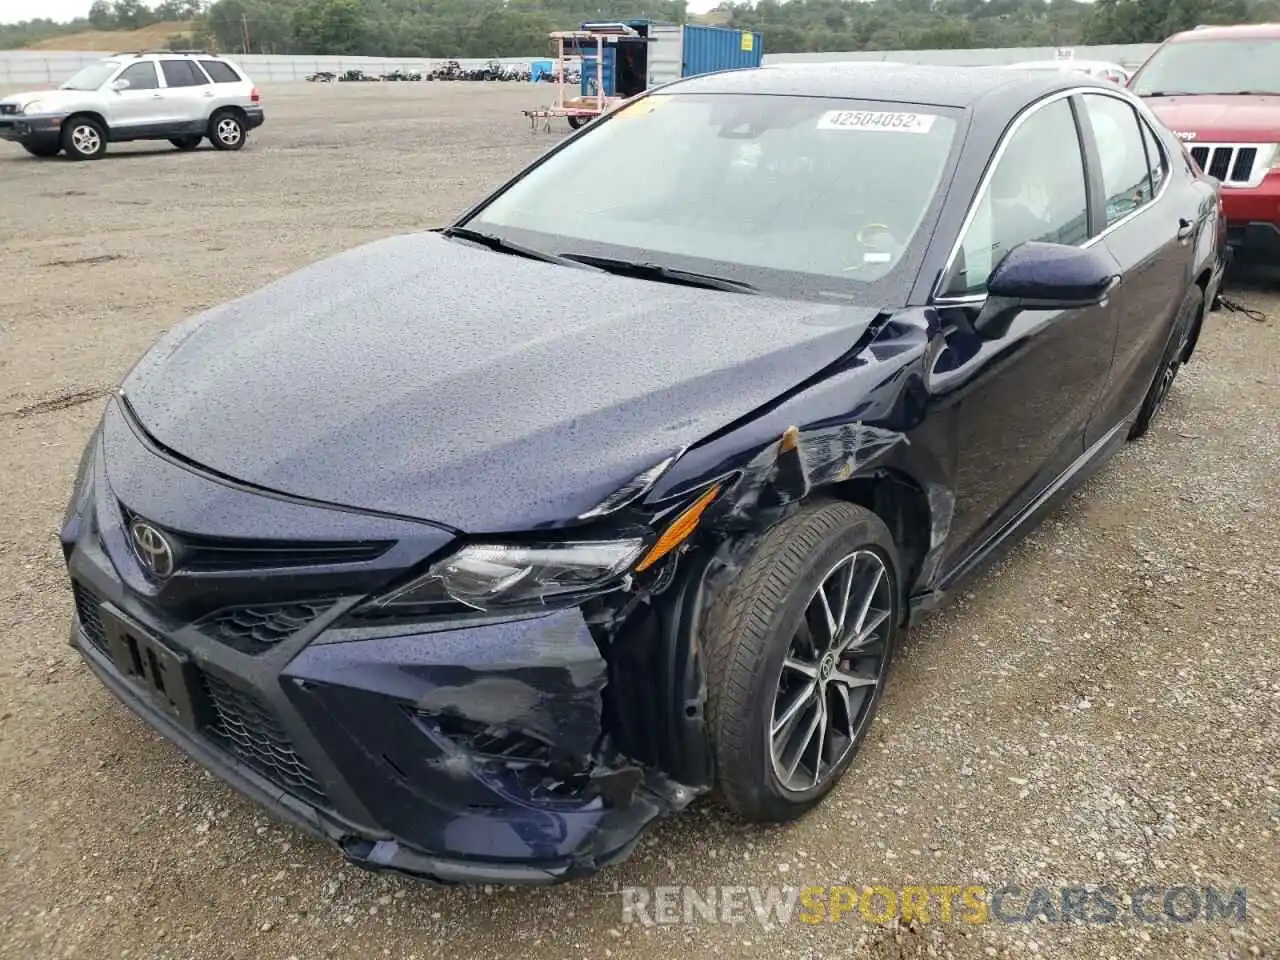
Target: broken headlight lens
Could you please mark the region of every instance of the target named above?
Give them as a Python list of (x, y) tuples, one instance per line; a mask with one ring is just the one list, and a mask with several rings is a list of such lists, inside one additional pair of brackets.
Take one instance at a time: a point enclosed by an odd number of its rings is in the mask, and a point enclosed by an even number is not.
[(389, 612), (417, 608), (425, 609), (453, 602), (484, 611), (558, 604), (594, 595), (616, 587), (644, 550), (647, 542), (641, 538), (609, 541), (584, 541), (530, 546), (487, 544), (469, 545), (433, 565), (424, 575), (375, 603)]

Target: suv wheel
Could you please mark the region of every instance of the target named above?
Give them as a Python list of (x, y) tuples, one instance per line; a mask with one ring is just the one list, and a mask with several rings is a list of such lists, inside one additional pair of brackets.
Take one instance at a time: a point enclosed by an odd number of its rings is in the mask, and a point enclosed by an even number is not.
[(64, 125), (61, 138), (62, 146), (68, 157), (74, 160), (87, 160), (100, 158), (106, 151), (107, 139), (104, 127), (97, 121), (89, 117), (73, 117)]
[(735, 581), (724, 589), (708, 613), (703, 635), (708, 681), (707, 717), (716, 761), (719, 794), (736, 813), (752, 822), (790, 821), (817, 804), (838, 782), (852, 762), (878, 706), (901, 617), (895, 544), (881, 518), (859, 506), (832, 501), (810, 504), (768, 532)]
[(176, 148), (180, 150), (188, 151), (196, 149), (203, 138), (199, 135), (190, 135), (185, 137), (170, 138), (170, 143)]
[(213, 146), (220, 150), (239, 150), (244, 144), (246, 132), (242, 118), (233, 111), (222, 111), (214, 114), (210, 121), (208, 132), (208, 137)]

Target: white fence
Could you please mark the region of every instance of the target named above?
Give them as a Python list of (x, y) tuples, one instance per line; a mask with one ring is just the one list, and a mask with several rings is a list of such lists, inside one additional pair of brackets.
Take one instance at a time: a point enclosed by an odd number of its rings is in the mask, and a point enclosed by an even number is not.
[[(233, 57), (256, 82), (300, 81), (317, 72), (341, 73), (355, 69), (374, 76), (399, 70), (424, 72), (444, 61), (440, 59), (404, 59), (365, 57), (337, 57), (245, 55)], [(1022, 48), (824, 53), (766, 54), (765, 63), (796, 62), (833, 62), (847, 60), (891, 60), (918, 63), (962, 65), (1000, 64), (1054, 58), (1055, 47)], [(107, 56), (103, 52), (23, 51), (0, 51), (0, 87), (16, 88), (60, 83), (84, 65)], [(1131, 67), (1138, 66), (1155, 48), (1154, 44), (1075, 47), (1075, 56), (1081, 59), (1107, 60)], [(504, 65), (527, 65), (540, 57), (498, 58)], [(482, 66), (487, 60), (460, 59), (464, 69)]]

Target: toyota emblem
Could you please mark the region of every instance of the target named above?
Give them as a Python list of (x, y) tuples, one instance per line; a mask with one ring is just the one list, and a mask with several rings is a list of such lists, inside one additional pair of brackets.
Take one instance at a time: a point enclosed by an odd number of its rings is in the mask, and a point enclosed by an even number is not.
[(164, 579), (173, 573), (175, 565), (174, 550), (168, 540), (158, 529), (143, 521), (134, 521), (129, 530), (134, 551), (140, 563), (146, 571), (157, 578)]

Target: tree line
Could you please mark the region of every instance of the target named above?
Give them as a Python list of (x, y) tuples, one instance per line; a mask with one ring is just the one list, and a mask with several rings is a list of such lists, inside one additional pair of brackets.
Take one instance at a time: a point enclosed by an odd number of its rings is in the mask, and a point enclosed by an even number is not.
[[(185, 34), (171, 38), (171, 47), (191, 44), (229, 53), (352, 55), (437, 58), (546, 55), (548, 31), (573, 28), (587, 20), (643, 18), (685, 22), (684, 0), (215, 0), (165, 0), (151, 5), (140, 0), (95, 0), (88, 16), (66, 24), (41, 19), (0, 27), (0, 48), (14, 48), (85, 30), (131, 30), (161, 22), (180, 21), (190, 24)], [(1280, 21), (1280, 0), (1034, 0), (761, 0), (744, 2), (725, 1), (705, 21), (763, 33), (766, 52), (894, 50), (1157, 42), (1171, 33), (1197, 24)]]

